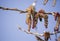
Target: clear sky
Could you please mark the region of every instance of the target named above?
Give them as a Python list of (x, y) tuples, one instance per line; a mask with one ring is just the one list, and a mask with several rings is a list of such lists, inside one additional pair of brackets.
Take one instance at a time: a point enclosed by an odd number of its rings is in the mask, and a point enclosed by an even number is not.
[[(26, 14), (20, 14), (20, 12), (12, 11), (8, 10), (10, 11), (2, 10), (0, 10), (0, 41), (36, 41), (36, 40), (34, 36), (35, 35), (29, 35), (19, 30), (17, 26), (20, 25), (22, 28), (27, 29), (27, 24), (25, 22), (26, 18)], [(0, 6), (11, 8), (17, 8), (23, 10), (24, 10), (32, 4), (34, 0), (0, 0)], [(60, 12), (60, 0), (57, 0), (56, 6), (54, 7), (52, 7), (52, 4), (53, 0), (49, 0), (47, 4), (44, 6), (43, 4), (43, 0), (37, 0), (36, 9), (36, 11), (40, 11), (38, 10), (43, 9), (47, 12), (59, 12), (60, 14), (59, 10)], [(38, 27), (37, 31), (40, 33), (43, 33), (44, 30), (47, 31), (53, 32), (53, 29), (56, 23), (56, 21), (54, 21), (54, 17), (51, 15), (49, 15), (49, 20), (48, 18), (49, 23), (48, 28), (47, 30), (44, 26), (44, 18), (42, 22), (38, 21), (37, 27)], [(51, 36), (51, 40), (48, 41), (55, 41), (55, 36), (53, 36), (55, 35)], [(42, 39), (44, 38), (42, 37), (41, 37)], [(58, 36), (60, 35), (59, 33)], [(34, 31), (33, 29), (32, 31)]]

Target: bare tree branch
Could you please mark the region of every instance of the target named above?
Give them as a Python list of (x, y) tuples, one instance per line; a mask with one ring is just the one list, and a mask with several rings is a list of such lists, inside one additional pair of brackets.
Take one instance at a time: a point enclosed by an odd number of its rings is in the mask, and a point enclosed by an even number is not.
[(17, 11), (22, 13), (26, 13), (26, 11), (20, 10), (16, 8), (10, 8), (0, 7), (0, 9), (4, 10), (8, 10)]
[(44, 41), (44, 40), (37, 36), (35, 36), (37, 40), (38, 41)]

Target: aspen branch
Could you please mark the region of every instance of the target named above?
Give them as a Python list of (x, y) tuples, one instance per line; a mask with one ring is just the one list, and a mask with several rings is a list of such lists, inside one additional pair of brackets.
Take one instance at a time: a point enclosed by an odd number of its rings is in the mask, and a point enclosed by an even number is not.
[(26, 11), (20, 10), (16, 8), (10, 8), (0, 7), (0, 9), (4, 10), (8, 10), (17, 11), (22, 13), (26, 13)]

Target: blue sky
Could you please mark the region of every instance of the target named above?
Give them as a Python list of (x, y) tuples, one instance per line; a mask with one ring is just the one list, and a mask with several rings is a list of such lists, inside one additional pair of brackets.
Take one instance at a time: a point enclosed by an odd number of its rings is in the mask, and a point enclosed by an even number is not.
[[(26, 14), (20, 14), (20, 12), (12, 11), (8, 10), (10, 11), (2, 10), (0, 10), (0, 41), (36, 41), (36, 40), (34, 36), (35, 35), (29, 35), (19, 30), (17, 26), (20, 25), (22, 28), (27, 29), (27, 24), (25, 22), (26, 18)], [(0, 0), (0, 6), (11, 8), (17, 8), (23, 10), (24, 10), (32, 4), (34, 0)], [(43, 9), (47, 12), (59, 12), (60, 14), (59, 10), (60, 12), (60, 5), (59, 7), (60, 3), (60, 0), (57, 0), (56, 6), (54, 7), (52, 7), (52, 4), (53, 0), (49, 0), (47, 4), (44, 6), (43, 4), (43, 0), (37, 0), (36, 9), (36, 11), (40, 11), (38, 10)], [(49, 23), (48, 28), (47, 30), (44, 26), (44, 19), (41, 23), (38, 19), (38, 24), (37, 25), (38, 29), (36, 30), (40, 33), (43, 33), (44, 30), (48, 31), (53, 32), (53, 29), (56, 23), (56, 21), (54, 21), (54, 17), (51, 15), (49, 15), (49, 20), (48, 18)], [(54, 35), (52, 36), (51, 37), (52, 40), (48, 40), (51, 41), (55, 41), (55, 36)], [(31, 31), (36, 31), (32, 29), (31, 29)], [(60, 35), (59, 33), (58, 36)], [(42, 36), (41, 38), (43, 38)]]

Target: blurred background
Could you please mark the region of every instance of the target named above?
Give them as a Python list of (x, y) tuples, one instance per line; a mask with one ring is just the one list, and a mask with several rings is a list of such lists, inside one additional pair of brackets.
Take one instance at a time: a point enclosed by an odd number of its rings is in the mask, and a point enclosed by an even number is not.
[[(1, 10), (0, 8), (0, 41), (38, 41), (36, 40), (34, 35), (29, 35), (23, 32), (18, 29), (18, 25), (19, 25), (23, 28), (27, 30), (28, 26), (27, 25), (25, 22), (26, 18), (26, 13), (22, 14), (19, 13), (21, 12), (13, 11), (7, 10), (9, 11), (5, 10)], [(0, 6), (5, 7), (12, 8), (16, 8), (22, 10), (26, 10), (26, 8), (27, 8), (35, 1), (33, 0), (0, 0)], [(47, 4), (44, 6), (43, 3), (44, 0), (37, 0), (36, 6), (36, 10), (37, 12), (41, 9), (43, 9), (47, 12), (59, 12), (60, 14), (60, 0), (57, 0), (56, 3), (55, 7), (52, 7), (53, 0), (49, 0)], [(43, 33), (43, 31), (48, 31), (53, 32), (54, 30), (55, 24), (56, 26), (56, 21), (54, 20), (54, 16), (50, 15), (49, 14), (48, 24), (49, 22), (47, 30), (44, 25), (44, 18), (42, 22), (41, 23), (38, 19), (37, 30), (38, 33)], [(51, 40), (49, 38), (49, 41), (56, 41), (54, 40), (56, 39), (55, 35), (52, 35), (51, 38)], [(31, 29), (31, 31), (35, 31), (37, 29)], [(59, 38), (60, 34), (57, 35)], [(44, 39), (44, 37), (40, 37), (43, 39)], [(59, 29), (60, 29), (60, 28), (59, 27)]]

